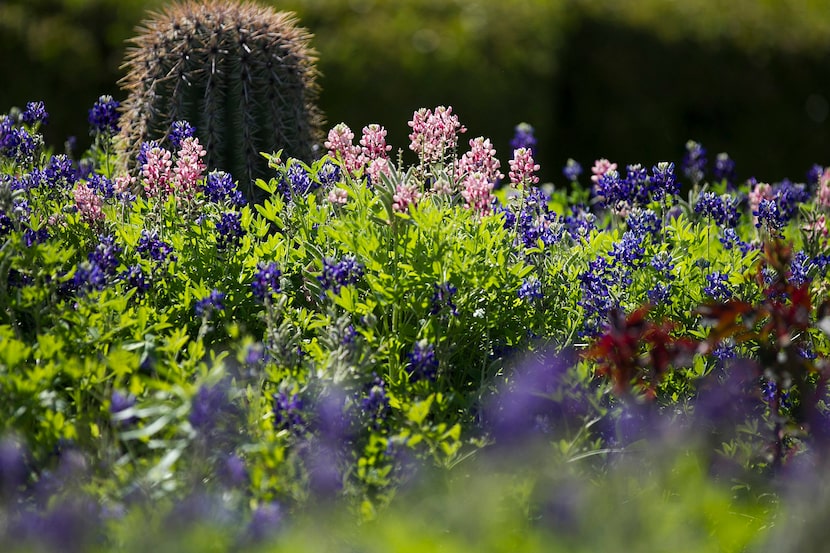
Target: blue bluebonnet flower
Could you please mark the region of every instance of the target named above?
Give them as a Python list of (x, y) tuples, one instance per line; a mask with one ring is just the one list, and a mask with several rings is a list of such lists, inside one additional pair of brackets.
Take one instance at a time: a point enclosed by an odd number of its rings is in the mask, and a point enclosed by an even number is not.
[(353, 345), (357, 336), (356, 328), (350, 324), (344, 328), (340, 337), (340, 345), (348, 347)]
[(278, 191), (282, 193), (285, 197), (290, 199), (294, 196), (305, 196), (319, 186), (312, 178), (307, 169), (300, 162), (294, 162), (289, 167), (285, 176), (280, 182), (278, 186)]
[(147, 164), (147, 153), (154, 148), (159, 147), (159, 143), (156, 141), (145, 141), (140, 145), (138, 155), (137, 153), (136, 160), (137, 166), (140, 168)]
[(789, 282), (795, 286), (800, 286), (810, 281), (808, 274), (808, 271), (811, 264), (808, 256), (806, 252), (802, 250), (794, 254), (790, 263), (790, 271)]
[(675, 173), (675, 166), (673, 162), (661, 162), (652, 167), (652, 174), (649, 178), (649, 191), (653, 199), (657, 201), (663, 200), (664, 198), (676, 196), (679, 192), (679, 186), (677, 183)]
[(175, 121), (171, 126), (169, 138), (171, 144), (174, 149), (179, 149), (182, 141), (186, 138), (194, 136), (195, 129), (188, 121)]
[(571, 158), (569, 158), (566, 163), (563, 169), (563, 174), (569, 182), (573, 182), (577, 181), (583, 172), (583, 168), (578, 162)]
[(323, 186), (328, 188), (333, 186), (339, 182), (341, 171), (340, 166), (328, 159), (320, 166), (317, 172), (317, 178), (321, 184)]
[(385, 381), (373, 372), (373, 378), (367, 387), (366, 394), (361, 403), (362, 409), (370, 418), (374, 426), (384, 419), (389, 411), (390, 407), (390, 402), (386, 392)]
[(214, 288), (207, 296), (198, 300), (195, 304), (195, 312), (198, 317), (207, 317), (211, 315), (215, 312), (224, 311), (224, 304), (225, 294)]
[(523, 281), (517, 292), (520, 299), (527, 301), (531, 301), (544, 298), (541, 287), (541, 281), (537, 278), (531, 277), (523, 280)]
[(138, 419), (134, 416), (126, 417), (117, 415), (130, 409), (136, 405), (136, 397), (129, 393), (123, 393), (115, 389), (111, 394), (109, 411), (116, 424), (120, 426), (125, 426), (135, 423)]
[(625, 190), (627, 191), (628, 197), (622, 200), (632, 205), (636, 204), (645, 205), (649, 203), (651, 198), (651, 190), (650, 181), (647, 169), (639, 164), (627, 165), (626, 171), (626, 175), (623, 180), (625, 181)]
[(780, 398), (780, 407), (787, 409), (792, 407), (792, 401), (789, 389), (781, 389), (780, 395), (777, 399), (779, 387), (775, 380), (764, 378), (761, 384), (762, 397), (769, 403), (775, 402)]
[(256, 343), (251, 344), (246, 348), (245, 359), (245, 364), (257, 366), (265, 361), (267, 357), (263, 343), (256, 342)]
[(774, 200), (764, 199), (760, 200), (757, 211), (753, 211), (753, 215), (757, 218), (756, 227), (760, 227), (765, 226), (771, 234), (778, 234), (781, 229), (785, 226), (787, 221), (778, 208), (778, 203)]
[(822, 277), (827, 276), (828, 270), (830, 267), (830, 254), (819, 254), (814, 257), (811, 263), (811, 267), (815, 267)]
[(149, 290), (149, 284), (146, 280), (146, 277), (140, 265), (128, 266), (122, 276), (122, 277), (128, 288), (135, 288), (139, 294), (142, 294)]
[(640, 265), (645, 252), (643, 244), (642, 236), (635, 232), (631, 231), (626, 231), (618, 242), (614, 243), (609, 255), (614, 259), (616, 264), (634, 268)]
[(511, 140), (510, 145), (512, 151), (521, 148), (528, 148), (535, 157), (536, 154), (536, 148), (537, 140), (534, 135), (534, 128), (529, 124), (523, 122), (516, 126), (514, 136)]
[(100, 235), (99, 242), (94, 250), (88, 254), (88, 260), (92, 263), (97, 264), (107, 275), (114, 276), (117, 274), (117, 269), (120, 263), (119, 256), (123, 249), (115, 241), (115, 237), (111, 235)]
[(744, 256), (753, 249), (753, 245), (740, 239), (735, 229), (731, 228), (726, 228), (722, 230), (722, 235), (719, 239), (725, 249), (730, 250), (737, 246)]
[(244, 234), (241, 222), (241, 214), (233, 210), (228, 212), (223, 212), (220, 217), (220, 221), (216, 223), (216, 230), (218, 234), (217, 239), (217, 248), (222, 251), (239, 245)]
[(503, 215), (504, 219), (503, 228), (508, 229), (514, 229), (516, 225), (516, 216), (515, 212), (511, 209), (499, 203), (498, 202), (494, 209), (494, 213), (499, 213)]
[(579, 275), (581, 298), (578, 304), (583, 308), (586, 325), (582, 335), (592, 336), (597, 335), (601, 329), (602, 322), (606, 320), (609, 313), (615, 305), (611, 291), (616, 279), (610, 270), (610, 265), (606, 257), (599, 257), (590, 263), (587, 270)]
[(119, 132), (120, 128), (118, 124), (120, 118), (120, 114), (118, 110), (120, 103), (108, 95), (101, 95), (90, 110), (88, 118), (90, 126), (90, 133), (93, 135), (113, 135)]
[(189, 421), (192, 427), (197, 430), (208, 433), (214, 429), (221, 416), (230, 412), (232, 408), (228, 400), (227, 389), (227, 385), (222, 382), (212, 386), (202, 384), (191, 401), (191, 410), (189, 416)]
[(32, 135), (25, 129), (14, 126), (8, 118), (0, 121), (0, 155), (4, 156), (15, 163), (22, 165), (29, 165), (33, 163), (35, 159), (35, 154), (43, 139), (38, 135)]
[(220, 463), (217, 471), (219, 478), (223, 485), (229, 488), (239, 488), (245, 485), (248, 481), (248, 472), (244, 461), (238, 455), (232, 454), (225, 457)]
[(733, 295), (729, 283), (728, 276), (723, 273), (715, 271), (706, 275), (707, 284), (704, 288), (704, 293), (716, 301), (726, 301)]
[(44, 175), (48, 183), (54, 187), (62, 187), (71, 188), (77, 180), (78, 176), (76, 171), (73, 167), (71, 159), (64, 154), (59, 154), (51, 156), (47, 166), (44, 170)]
[(412, 351), (407, 354), (409, 361), (406, 367), (410, 382), (415, 382), (425, 379), (433, 382), (437, 378), (438, 360), (435, 355), (434, 346), (425, 340), (422, 340), (414, 344)]
[(740, 217), (735, 200), (731, 195), (727, 194), (720, 196), (712, 192), (707, 191), (700, 194), (694, 208), (695, 212), (711, 219), (718, 225), (724, 227), (734, 227), (738, 224)]
[(613, 208), (619, 203), (628, 201), (631, 195), (628, 186), (628, 181), (620, 177), (619, 171), (614, 170), (609, 170), (600, 176), (595, 184), (593, 191), (599, 201), (599, 206)]
[(97, 193), (105, 199), (111, 199), (115, 196), (114, 184), (111, 180), (104, 176), (93, 172), (87, 179), (87, 186)]
[(525, 247), (535, 247), (540, 239), (547, 246), (555, 244), (561, 239), (564, 229), (555, 213), (551, 211), (548, 205), (549, 197), (544, 191), (536, 187), (531, 187), (528, 192), (521, 210), (517, 216), (518, 222), (517, 231)]
[(450, 312), (454, 317), (458, 315), (457, 307), (453, 301), (453, 297), (457, 292), (457, 288), (449, 282), (444, 282), (440, 284), (433, 283), (433, 296), (431, 302), (431, 308), (430, 313), (435, 315), (441, 312), (448, 307)]
[(577, 240), (587, 237), (596, 227), (595, 222), (596, 218), (584, 204), (576, 204), (571, 207), (571, 214), (562, 216), (561, 220), (572, 240)]
[(219, 204), (227, 202), (233, 205), (241, 206), (245, 205), (246, 201), (241, 191), (237, 189), (237, 186), (230, 174), (223, 171), (211, 171), (207, 176), (204, 182), (204, 187), (205, 193), (210, 201)]
[(288, 429), (300, 434), (305, 428), (306, 423), (303, 408), (304, 404), (302, 399), (299, 394), (293, 393), (289, 394), (284, 388), (277, 393), (273, 395), (274, 405), (273, 411), (274, 415), (274, 424), (276, 429)]
[(14, 222), (4, 211), (0, 211), (0, 237), (5, 236), (9, 234), (14, 231)]
[(154, 230), (150, 231), (143, 229), (140, 236), (136, 249), (140, 256), (146, 259), (149, 259), (157, 263), (163, 263), (176, 261), (177, 257), (173, 252), (173, 248), (169, 244), (158, 238), (158, 232)]
[(42, 227), (42, 228), (35, 230), (28, 228), (24, 230), (23, 237), (24, 244), (28, 247), (30, 247), (35, 244), (42, 244), (49, 240), (50, 234), (46, 228)]
[(735, 184), (736, 177), (735, 170), (735, 162), (731, 159), (727, 153), (722, 152), (722, 153), (717, 154), (713, 171), (713, 176), (716, 181), (725, 181), (729, 187)]
[(807, 184), (812, 187), (815, 187), (819, 182), (824, 172), (824, 168), (820, 165), (816, 164), (813, 164), (806, 174)]
[(271, 298), (280, 292), (280, 284), (279, 280), (281, 272), (275, 262), (267, 262), (269, 263), (259, 262), (257, 270), (251, 285), (254, 297), (260, 301), (265, 301), (266, 298)]
[(25, 452), (23, 447), (15, 440), (9, 437), (5, 437), (0, 440), (0, 498), (12, 495), (24, 484), (28, 476), (29, 472), (26, 466)]
[(277, 502), (270, 502), (259, 506), (253, 510), (250, 523), (247, 528), (247, 537), (255, 543), (262, 542), (281, 529), (283, 518), (282, 510)]
[(780, 214), (780, 218), (784, 221), (791, 221), (799, 212), (799, 205), (810, 200), (810, 192), (805, 184), (801, 183), (793, 183), (787, 179), (784, 180), (773, 185), (772, 189), (775, 195), (775, 199)]
[(639, 236), (643, 237), (647, 235), (657, 236), (662, 228), (662, 222), (659, 216), (653, 211), (649, 209), (633, 208), (626, 218), (626, 221), (629, 231)]
[(362, 265), (358, 263), (354, 257), (346, 255), (340, 261), (336, 261), (332, 258), (326, 256), (323, 260), (323, 269), (321, 274), (317, 278), (321, 285), (323, 294), (330, 289), (334, 294), (338, 294), (342, 285), (356, 284), (363, 275), (363, 269)]
[(706, 156), (706, 149), (699, 143), (690, 139), (685, 146), (686, 151), (683, 158), (682, 166), (684, 175), (695, 184), (701, 182), (705, 175), (707, 161)]
[(737, 353), (735, 344), (731, 342), (721, 341), (712, 352), (712, 356), (722, 363), (728, 360), (737, 358)]
[(650, 264), (660, 275), (660, 277), (666, 280), (673, 280), (674, 278), (672, 271), (674, 267), (673, 261), (671, 256), (668, 252), (662, 251), (654, 255)]
[(107, 286), (109, 279), (106, 271), (97, 263), (93, 261), (83, 262), (77, 266), (72, 281), (72, 287), (82, 294), (87, 292), (103, 290)]
[(657, 306), (664, 305), (670, 305), (674, 302), (671, 301), (671, 284), (667, 283), (656, 283), (653, 288), (647, 291), (647, 296), (650, 303)]
[(33, 126), (37, 124), (44, 125), (48, 124), (48, 114), (45, 108), (44, 102), (40, 101), (35, 102), (28, 102), (24, 111), (21, 116), (21, 120), (27, 124)]

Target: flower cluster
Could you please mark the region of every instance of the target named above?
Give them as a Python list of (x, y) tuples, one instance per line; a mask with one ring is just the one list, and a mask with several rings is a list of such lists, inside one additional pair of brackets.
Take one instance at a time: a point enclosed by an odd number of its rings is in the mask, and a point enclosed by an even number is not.
[(244, 235), (244, 231), (241, 221), (241, 213), (234, 211), (227, 211), (220, 214), (220, 220), (216, 223), (217, 239), (217, 250), (224, 251), (239, 245)]
[(361, 406), (363, 410), (371, 419), (373, 426), (377, 427), (381, 421), (385, 419), (390, 409), (390, 401), (386, 393), (386, 384), (384, 380), (375, 373), (372, 380), (367, 387), (366, 395), (361, 402)]
[(514, 137), (511, 139), (510, 146), (512, 150), (523, 148), (530, 150), (532, 155), (536, 155), (536, 150), (537, 140), (534, 135), (534, 129), (529, 123), (522, 122), (515, 127), (514, 132)]
[(417, 154), (422, 165), (428, 165), (442, 162), (448, 154), (454, 151), (457, 146), (458, 134), (466, 132), (466, 128), (458, 122), (458, 116), (452, 114), (452, 107), (437, 106), (434, 110), (422, 108), (415, 112), (412, 120), (407, 123), (412, 130), (409, 136), (410, 142), (410, 149)]
[(246, 201), (241, 191), (237, 189), (237, 186), (230, 174), (223, 171), (211, 171), (204, 180), (204, 193), (211, 202), (218, 204), (223, 204), (241, 206), (245, 205)]
[(89, 111), (88, 119), (90, 126), (90, 130), (91, 134), (96, 135), (110, 136), (118, 133), (120, 129), (119, 125), (120, 113), (119, 111), (120, 103), (108, 95), (101, 95)]
[(733, 228), (738, 225), (740, 218), (735, 199), (731, 195), (727, 194), (720, 196), (712, 192), (702, 192), (693, 208), (695, 212), (705, 217), (710, 218), (719, 226)]
[(284, 388), (277, 393), (273, 395), (274, 405), (273, 411), (275, 428), (280, 430), (287, 429), (297, 433), (301, 433), (305, 426), (305, 415), (303, 411), (304, 404), (300, 395), (295, 393), (288, 393)]
[(433, 381), (437, 378), (438, 360), (436, 356), (433, 344), (429, 343), (425, 340), (421, 340), (415, 343), (411, 351), (407, 355), (409, 361), (406, 366), (406, 370), (409, 376), (410, 382), (425, 380)]
[(537, 278), (531, 277), (523, 280), (523, 281), (517, 292), (519, 298), (525, 301), (530, 302), (541, 299), (543, 298), (542, 287), (542, 282)]
[(335, 261), (333, 258), (325, 257), (322, 262), (322, 272), (317, 278), (324, 295), (327, 290), (331, 290), (335, 295), (339, 293), (341, 286), (351, 284), (356, 284), (363, 275), (363, 267), (357, 262), (353, 256), (345, 256), (339, 261)]
[(474, 173), (467, 176), (462, 183), (463, 188), (461, 194), (465, 201), (465, 206), (470, 209), (482, 215), (486, 215), (490, 213), (495, 197), (492, 193), (494, 183), (488, 180), (487, 176), (480, 173)]
[(490, 182), (495, 184), (504, 176), (500, 171), (500, 163), (496, 156), (496, 151), (489, 139), (482, 137), (478, 137), (469, 141), (470, 150), (463, 155), (458, 161), (456, 168), (456, 179), (463, 182), (466, 177), (475, 173), (479, 173)]
[(136, 247), (136, 252), (143, 257), (160, 264), (176, 261), (177, 257), (173, 252), (173, 248), (168, 244), (159, 238), (157, 231), (149, 231), (143, 229)]
[(707, 284), (703, 291), (709, 297), (716, 301), (725, 301), (732, 297), (732, 291), (729, 285), (728, 275), (718, 271), (706, 274), (706, 280)]
[(707, 163), (706, 150), (701, 144), (690, 139), (686, 144), (682, 165), (684, 175), (693, 183), (696, 184), (702, 181), (704, 177)]
[(525, 187), (525, 186), (538, 184), (540, 178), (534, 174), (540, 169), (539, 165), (534, 162), (531, 150), (524, 148), (514, 150), (513, 157), (509, 163), (510, 167), (509, 176), (511, 184), (519, 188)]
[(214, 288), (207, 296), (196, 301), (195, 306), (195, 312), (198, 317), (209, 317), (214, 313), (224, 311), (224, 306), (225, 294)]
[(275, 262), (261, 263), (257, 266), (257, 271), (251, 284), (253, 294), (256, 299), (264, 302), (280, 292), (280, 285), (279, 280), (281, 273)]

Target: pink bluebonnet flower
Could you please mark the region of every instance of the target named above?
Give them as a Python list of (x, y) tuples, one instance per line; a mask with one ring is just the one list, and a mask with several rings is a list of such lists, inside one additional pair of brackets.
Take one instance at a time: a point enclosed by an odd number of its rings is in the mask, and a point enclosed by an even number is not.
[(504, 175), (500, 171), (500, 163), (496, 157), (496, 151), (493, 147), (490, 140), (483, 137), (478, 137), (469, 141), (470, 151), (466, 152), (459, 160), (456, 170), (456, 179), (461, 180), (467, 175), (478, 172), (494, 183), (501, 179)]
[(391, 174), (389, 160), (384, 158), (376, 158), (378, 159), (371, 160), (364, 170), (369, 177), (371, 183), (376, 183), (380, 180), (380, 175), (384, 174), (388, 176)]
[(610, 161), (602, 157), (601, 159), (596, 160), (594, 165), (591, 170), (593, 174), (591, 177), (593, 183), (598, 183), (599, 179), (610, 171), (613, 171), (617, 169), (617, 164), (609, 162)]
[(173, 171), (173, 183), (177, 193), (189, 198), (195, 195), (198, 181), (202, 178), (205, 170), (205, 164), (201, 158), (205, 156), (206, 152), (199, 142), (198, 138), (194, 137), (188, 137), (181, 140), (181, 146), (177, 156), (176, 165)]
[(410, 205), (416, 205), (422, 196), (417, 184), (403, 183), (397, 186), (395, 194), (393, 196), (393, 202), (392, 206), (395, 211), (400, 212), (405, 212)]
[(361, 153), (361, 147), (353, 145), (354, 134), (346, 124), (341, 122), (329, 131), (328, 138), (323, 145), (328, 149), (328, 154), (335, 159), (341, 159), (345, 168), (348, 172), (353, 174), (357, 171), (361, 164), (359, 157)]
[(830, 235), (830, 225), (828, 225), (826, 215), (822, 214), (813, 221), (808, 222), (803, 228), (807, 237), (813, 241), (826, 240)]
[(121, 194), (129, 192), (135, 182), (135, 177), (127, 175), (122, 176), (114, 177), (113, 184), (113, 188), (115, 192)]
[(144, 189), (149, 197), (158, 197), (170, 192), (171, 183), (173, 177), (171, 153), (166, 149), (157, 145), (148, 149), (145, 154), (145, 161), (142, 167), (141, 173), (144, 180), (143, 183)]
[(422, 108), (414, 113), (413, 119), (407, 123), (413, 129), (409, 136), (410, 142), (410, 149), (416, 153), (423, 164), (429, 164), (443, 161), (448, 152), (456, 148), (458, 134), (466, 132), (466, 128), (459, 123), (458, 117), (452, 114), (452, 107), (437, 106), (434, 111), (426, 108)]
[(347, 203), (348, 197), (348, 193), (346, 189), (336, 187), (331, 189), (328, 195), (328, 201), (333, 204), (344, 205)]
[(474, 210), (482, 215), (486, 215), (490, 212), (494, 198), (492, 194), (494, 183), (490, 182), (487, 177), (480, 173), (473, 173), (465, 178), (462, 184), (463, 188), (461, 193), (466, 202), (466, 207)]
[(818, 204), (824, 207), (830, 207), (830, 167), (827, 167), (819, 179), (819, 184), (817, 194), (817, 198)]
[(513, 159), (509, 161), (510, 167), (509, 176), (511, 183), (517, 187), (528, 184), (537, 184), (540, 180), (535, 174), (541, 167), (534, 162), (531, 150), (524, 148), (514, 149)]
[(386, 138), (387, 132), (385, 128), (377, 124), (371, 124), (363, 128), (360, 142), (361, 148), (361, 159), (366, 163), (378, 159), (388, 159), (387, 151), (391, 150), (391, 146), (386, 144)]
[(102, 200), (85, 182), (79, 182), (73, 190), (73, 195), (78, 211), (87, 222), (92, 223), (105, 219), (102, 210)]

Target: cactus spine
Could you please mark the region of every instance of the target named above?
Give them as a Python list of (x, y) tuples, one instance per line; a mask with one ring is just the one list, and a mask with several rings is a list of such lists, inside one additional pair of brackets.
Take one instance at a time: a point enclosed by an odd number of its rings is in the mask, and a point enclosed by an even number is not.
[(253, 179), (270, 177), (266, 160), (260, 154), (284, 149), (285, 155), (311, 161), (322, 136), (323, 117), (316, 104), (318, 96), (316, 53), (310, 46), (311, 34), (297, 25), (294, 13), (280, 12), (245, 1), (221, 0), (185, 0), (152, 15), (139, 28), (123, 67), (128, 71), (120, 84), (128, 95), (123, 107), (121, 140), (129, 160), (134, 160), (142, 142), (167, 136), (173, 121), (186, 120), (196, 127), (196, 134), (207, 151), (206, 164), (213, 169), (222, 169), (232, 174), (249, 200), (259, 200), (263, 192), (254, 186)]

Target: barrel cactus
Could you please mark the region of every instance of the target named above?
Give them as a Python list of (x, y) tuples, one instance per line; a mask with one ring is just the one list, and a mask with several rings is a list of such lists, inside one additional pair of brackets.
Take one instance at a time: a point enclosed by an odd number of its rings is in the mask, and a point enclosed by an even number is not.
[(124, 67), (127, 71), (120, 84), (127, 94), (123, 107), (121, 139), (127, 160), (135, 160), (142, 142), (166, 137), (175, 121), (187, 121), (195, 127), (196, 135), (207, 150), (206, 163), (209, 168), (227, 171), (235, 177), (249, 200), (257, 201), (260, 191), (253, 183), (254, 179), (269, 177), (267, 162), (260, 153), (283, 150), (285, 155), (311, 161), (322, 137), (323, 116), (316, 103), (319, 93), (316, 64), (317, 54), (310, 45), (311, 33), (298, 26), (294, 13), (281, 12), (246, 1), (222, 0), (184, 0), (150, 15), (142, 24), (128, 51)]

